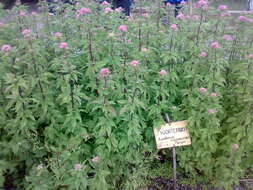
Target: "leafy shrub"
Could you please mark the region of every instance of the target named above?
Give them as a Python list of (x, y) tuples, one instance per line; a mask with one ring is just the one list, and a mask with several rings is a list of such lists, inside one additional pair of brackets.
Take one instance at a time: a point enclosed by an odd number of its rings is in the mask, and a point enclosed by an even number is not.
[[(182, 172), (194, 182), (203, 181), (215, 186), (230, 187), (235, 184), (251, 170), (252, 162), (251, 142), (253, 137), (252, 124), (252, 56), (252, 15), (236, 17), (228, 15), (227, 10), (215, 10), (200, 2), (195, 10), (195, 15), (186, 16), (187, 9), (176, 19), (172, 17), (173, 7), (169, 6), (161, 9), (159, 1), (150, 15), (144, 13), (134, 15), (130, 18), (124, 18), (119, 11), (113, 11), (103, 5), (87, 3), (74, 6), (57, 7), (55, 15), (49, 14), (46, 5), (42, 5), (40, 14), (27, 15), (23, 8), (15, 8), (9, 13), (2, 11), (2, 15), (12, 15), (9, 22), (0, 26), (1, 57), (0, 72), (1, 91), (0, 134), (1, 159), (0, 163), (2, 176), (11, 175), (17, 189), (49, 190), (54, 189), (137, 189), (147, 183), (152, 164), (157, 156), (152, 128), (164, 123), (163, 116), (166, 112), (174, 120), (188, 120), (193, 146), (178, 148), (178, 159)], [(161, 24), (165, 17), (166, 24)]]

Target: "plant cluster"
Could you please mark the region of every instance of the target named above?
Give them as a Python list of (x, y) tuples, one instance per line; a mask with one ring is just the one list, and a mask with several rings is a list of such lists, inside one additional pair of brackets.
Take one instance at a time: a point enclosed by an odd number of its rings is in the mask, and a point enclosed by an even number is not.
[(146, 185), (155, 167), (163, 167), (162, 163), (154, 166), (157, 155), (153, 132), (153, 128), (164, 124), (163, 115), (168, 114), (173, 121), (187, 120), (192, 140), (192, 146), (177, 148), (180, 171), (193, 183), (201, 181), (214, 186), (229, 188), (252, 171), (253, 159), (252, 145), (253, 133), (252, 124), (253, 96), (253, 44), (252, 15), (230, 16), (226, 6), (209, 7), (207, 1), (201, 0), (196, 3), (193, 14), (189, 15), (186, 8), (174, 19), (172, 5), (168, 4), (164, 7), (159, 0), (150, 14), (142, 11), (127, 18), (123, 16), (120, 9), (113, 10), (108, 3), (99, 4), (90, 2), (79, 3), (74, 6), (66, 4), (56, 7), (54, 14), (50, 13), (46, 4), (41, 5), (40, 13), (33, 12), (29, 15), (23, 6), (7, 11), (1, 10), (0, 15), (9, 18), (7, 23), (0, 23), (0, 174), (0, 183), (4, 184), (7, 178), (11, 178), (17, 189), (35, 190), (80, 189), (100, 190), (119, 189), (129, 190), (137, 189)]

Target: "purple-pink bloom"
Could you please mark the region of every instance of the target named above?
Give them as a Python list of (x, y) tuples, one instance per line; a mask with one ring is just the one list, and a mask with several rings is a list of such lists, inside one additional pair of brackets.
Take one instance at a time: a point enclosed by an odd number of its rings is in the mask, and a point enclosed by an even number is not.
[(225, 5), (219, 5), (218, 8), (219, 11), (223, 11), (227, 9), (227, 6)]
[(102, 68), (100, 71), (100, 76), (103, 77), (108, 77), (110, 73), (109, 69), (107, 68)]
[(123, 10), (123, 8), (119, 7), (120, 8), (116, 8), (115, 11), (116, 12), (121, 13)]
[(250, 19), (245, 16), (239, 16), (238, 19), (242, 22), (250, 22)]
[(91, 11), (89, 8), (87, 8), (83, 7), (85, 8), (80, 8), (80, 9), (76, 11), (76, 17), (78, 18), (82, 15), (88, 14), (92, 12)]
[(106, 7), (105, 9), (104, 7), (104, 11), (107, 15), (107, 13), (113, 12), (113, 11), (110, 7)]
[(127, 30), (128, 30), (126, 25), (121, 25), (118, 27), (118, 31), (119, 30), (122, 32), (127, 32)]
[(199, 88), (199, 92), (203, 94), (207, 92), (207, 89), (202, 87), (203, 88)]
[(213, 92), (209, 95), (212, 97), (217, 97), (217, 94), (214, 92)]
[(74, 168), (76, 171), (80, 171), (82, 167), (81, 164), (75, 164)]
[(12, 48), (11, 45), (5, 44), (1, 47), (1, 51), (7, 52), (11, 51)]
[(61, 38), (62, 37), (62, 33), (58, 32), (57, 32), (53, 35), (57, 38)]
[(100, 157), (97, 156), (93, 158), (92, 159), (91, 161), (95, 163), (98, 163), (100, 161)]
[(131, 65), (135, 67), (137, 67), (140, 63), (136, 60), (134, 60), (130, 62), (130, 66)]
[(167, 71), (166, 70), (162, 70), (158, 73), (162, 76), (163, 76), (167, 75)]
[(38, 13), (34, 11), (30, 13), (32, 14), (30, 15), (36, 16), (37, 14)]
[(208, 2), (205, 0), (199, 0), (197, 3), (196, 7), (199, 8), (201, 8), (205, 6), (208, 6)]
[(208, 114), (215, 114), (217, 111), (214, 109), (208, 109)]
[(186, 2), (184, 0), (180, 2), (180, 6), (181, 4), (182, 6), (186, 4)]
[(177, 25), (175, 24), (171, 24), (170, 29), (174, 30), (174, 31), (178, 29)]
[(1, 22), (0, 23), (0, 27), (6, 26), (5, 25), (5, 24)]
[(62, 42), (59, 44), (59, 48), (63, 49), (67, 49), (68, 47), (68, 43), (64, 42)]
[(171, 6), (171, 3), (167, 2), (166, 5), (167, 6)]
[(248, 58), (253, 59), (253, 53), (251, 54), (250, 55), (249, 53)]
[(232, 36), (227, 34), (223, 36), (223, 39), (229, 41), (233, 40)]
[(111, 4), (106, 1), (103, 1), (101, 4), (105, 6), (107, 6)]
[(194, 20), (199, 20), (200, 18), (200, 16), (198, 15), (193, 15), (192, 18)]
[(211, 44), (211, 48), (215, 49), (218, 48), (219, 48), (219, 43), (215, 41), (216, 42), (212, 42)]
[(26, 12), (22, 10), (20, 10), (19, 13), (20, 16), (25, 16), (26, 14)]
[(179, 13), (181, 14), (177, 14), (179, 15), (175, 18), (182, 20), (184, 20), (186, 18), (184, 14), (183, 13)]
[(24, 36), (25, 37), (29, 37), (31, 32), (31, 30), (29, 29), (24, 29), (22, 32), (22, 33)]
[(201, 52), (199, 56), (205, 58), (203, 57), (207, 57), (208, 54), (205, 52)]

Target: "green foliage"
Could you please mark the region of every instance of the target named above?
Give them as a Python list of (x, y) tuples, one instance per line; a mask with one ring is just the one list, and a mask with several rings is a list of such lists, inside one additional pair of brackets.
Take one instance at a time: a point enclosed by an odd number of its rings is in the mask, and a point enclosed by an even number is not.
[[(177, 148), (180, 171), (194, 182), (203, 181), (215, 186), (230, 188), (246, 175), (246, 171), (252, 171), (253, 157), (251, 146), (253, 137), (252, 118), (253, 101), (252, 96), (253, 89), (252, 60), (247, 55), (253, 52), (252, 42), (253, 31), (250, 22), (243, 23), (232, 16), (219, 17), (220, 13), (212, 9), (207, 12), (198, 9), (194, 10), (201, 18), (176, 19), (171, 16), (172, 7), (156, 8), (151, 15), (133, 15), (133, 18), (125, 19), (121, 13), (105, 13), (103, 5), (87, 3), (75, 6), (65, 5), (64, 9), (57, 7), (55, 15), (49, 15), (46, 5), (42, 5), (40, 14), (31, 16), (19, 14), (23, 7), (15, 8), (9, 13), (2, 11), (1, 15), (11, 14), (10, 21), (0, 28), (0, 45), (9, 44), (13, 47), (10, 51), (0, 51), (0, 164), (0, 183), (3, 183), (4, 175), (12, 175), (17, 189), (35, 190), (80, 189), (92, 189), (96, 190), (107, 189), (138, 189), (148, 183), (149, 178), (164, 172), (164, 165), (157, 163), (157, 153), (152, 129), (163, 124), (163, 116), (166, 112), (175, 121), (187, 119), (192, 141), (192, 146)], [(91, 13), (77, 16), (77, 10), (84, 6), (90, 8)], [(100, 76), (101, 68), (107, 68), (111, 71), (107, 77)], [(117, 28), (124, 23), (128, 28), (128, 32), (122, 32)], [(219, 48), (210, 48), (213, 41), (219, 41)], [(232, 36), (231, 42), (223, 39), (224, 33)], [(25, 37), (21, 33), (27, 28), (32, 32)], [(163, 17), (169, 18), (169, 24), (161, 24)], [(67, 42), (68, 48), (59, 48), (61, 42)], [(171, 24), (177, 24), (178, 31), (170, 29)], [(130, 63), (137, 59), (140, 65), (134, 66)], [(201, 57), (200, 52), (207, 52), (207, 57)], [(162, 70), (168, 71), (165, 75), (158, 74)], [(55, 37), (55, 32), (60, 32), (62, 36)], [(206, 92), (200, 92), (200, 88), (207, 88)], [(154, 169), (157, 164), (158, 170)]]

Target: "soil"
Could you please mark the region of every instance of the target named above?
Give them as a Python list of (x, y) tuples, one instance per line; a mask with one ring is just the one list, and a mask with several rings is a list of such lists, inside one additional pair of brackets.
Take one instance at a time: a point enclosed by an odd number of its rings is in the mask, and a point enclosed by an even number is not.
[[(151, 186), (145, 189), (140, 189), (143, 190), (174, 190), (173, 180), (169, 180), (164, 178), (155, 178), (154, 180), (153, 178), (154, 185)], [(198, 185), (194, 187), (190, 187), (189, 185), (181, 184), (177, 184), (177, 190), (225, 190), (222, 188), (207, 188), (207, 185)], [(232, 189), (235, 190), (253, 190), (253, 179), (246, 179), (240, 181), (240, 186), (236, 186)]]

